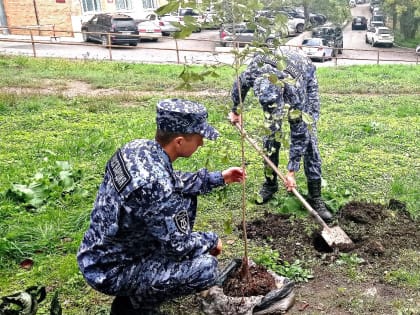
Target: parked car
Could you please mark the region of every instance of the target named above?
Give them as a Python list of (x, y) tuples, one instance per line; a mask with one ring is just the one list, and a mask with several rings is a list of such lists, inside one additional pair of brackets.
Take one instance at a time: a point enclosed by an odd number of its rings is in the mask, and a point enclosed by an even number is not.
[(304, 30), (304, 26), (305, 22), (304, 19), (294, 17), (286, 12), (282, 11), (270, 10), (262, 10), (257, 12), (255, 19), (258, 22), (262, 16), (263, 17), (267, 19), (273, 23), (277, 15), (283, 15), (287, 25), (287, 34), (284, 34), (284, 37), (296, 35), (294, 34), (298, 33), (302, 33)]
[(209, 9), (208, 9), (204, 12), (203, 17), (203, 23), (213, 25), (220, 24), (220, 19), (218, 19), (218, 14), (216, 11)]
[[(325, 15), (318, 13), (309, 12), (309, 20), (312, 26), (317, 26), (325, 24), (327, 22), (327, 18)], [(285, 7), (284, 10), (294, 17), (299, 18), (305, 19), (304, 10), (303, 8), (293, 8)]]
[(385, 26), (383, 21), (370, 21), (368, 27), (381, 27)]
[(420, 56), (420, 43), (418, 46), (417, 44), (416, 51), (415, 49), (417, 56)]
[(371, 44), (373, 47), (379, 45), (384, 45), (390, 47), (392, 47), (394, 42), (394, 37), (391, 30), (387, 27), (369, 27), (366, 33), (365, 38), (365, 42)]
[(371, 14), (374, 15), (383, 15), (385, 14), (383, 10), (382, 11), (381, 7), (374, 7), (372, 10)]
[(109, 14), (106, 13), (102, 14), (96, 14), (88, 21), (82, 24), (81, 30), (84, 42), (93, 41), (101, 42), (104, 46), (117, 44), (119, 45), (128, 44), (131, 46), (137, 46), (139, 39), (137, 26), (133, 18), (127, 15), (121, 14)]
[(164, 20), (155, 13), (150, 13), (152, 14), (147, 15), (144, 20), (141, 20), (141, 22), (146, 21), (154, 21), (160, 28), (163, 36), (168, 36), (176, 32), (180, 31), (179, 27), (176, 26), (170, 22)]
[(203, 23), (205, 20), (205, 16), (194, 9), (192, 8), (180, 8), (178, 11), (179, 16), (191, 16), (196, 19), (198, 23)]
[(197, 26), (194, 31), (195, 32), (201, 32), (201, 24), (205, 21), (204, 17), (193, 9), (191, 8), (180, 8), (177, 12), (173, 12), (173, 13), (162, 16), (161, 19), (163, 21), (172, 23), (176, 27), (178, 22), (180, 26), (181, 25), (185, 25), (185, 18), (186, 16), (190, 17), (194, 19)]
[(145, 21), (137, 24), (139, 35), (139, 41), (141, 41), (145, 39), (153, 41), (158, 41), (158, 39), (162, 37), (162, 31), (160, 27), (158, 22), (154, 21)]
[(325, 15), (318, 13), (309, 13), (309, 21), (311, 22), (312, 26), (316, 26), (323, 25), (327, 22), (327, 18)]
[(370, 10), (372, 13), (375, 7), (379, 7), (381, 4), (381, 0), (371, 0), (370, 3)]
[(343, 33), (341, 27), (337, 25), (333, 25), (329, 26), (323, 26), (315, 28), (312, 31), (312, 37), (326, 39), (329, 46), (334, 48), (333, 53), (334, 58), (337, 54), (342, 54), (343, 44)]
[(352, 23), (352, 30), (367, 30), (367, 22), (368, 22), (366, 17), (362, 16), (357, 16), (353, 18)]
[(244, 22), (245, 23), (229, 24), (225, 24), (220, 28), (219, 35), (220, 45), (224, 47), (230, 45), (234, 45), (235, 42), (237, 42), (239, 46), (244, 46), (251, 43), (255, 41), (260, 41), (270, 46), (276, 38), (276, 34), (266, 34), (267, 32), (264, 28), (256, 26), (257, 27), (252, 27), (248, 24)]
[(287, 23), (289, 34), (290, 35), (292, 35), (297, 33), (301, 33), (304, 31), (305, 21), (304, 19), (297, 17), (295, 17), (285, 12), (278, 11), (279, 14), (283, 14), (287, 17), (288, 21)]
[(354, 0), (349, 0), (349, 4), (350, 8), (352, 8), (356, 7), (356, 1)]
[(301, 49), (310, 59), (314, 60), (318, 60), (322, 62), (332, 59), (334, 50), (333, 47), (329, 46), (327, 40), (322, 38), (307, 38), (302, 41)]
[(373, 14), (370, 20), (372, 22), (382, 22), (385, 26), (386, 21), (386, 17), (385, 14), (377, 13), (375, 14)]

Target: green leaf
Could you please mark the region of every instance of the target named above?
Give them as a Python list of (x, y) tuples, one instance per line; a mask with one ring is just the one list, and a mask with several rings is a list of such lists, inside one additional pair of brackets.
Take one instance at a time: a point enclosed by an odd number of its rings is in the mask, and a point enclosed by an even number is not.
[(174, 11), (177, 11), (179, 7), (179, 3), (176, 1), (172, 1), (174, 2), (170, 2), (165, 5), (162, 6), (155, 10), (157, 11), (155, 11), (159, 16), (170, 13)]
[(67, 161), (56, 161), (55, 163), (57, 167), (58, 167), (63, 170), (71, 170), (72, 168), (69, 162)]
[(299, 119), (301, 117), (302, 113), (302, 111), (296, 109), (292, 109), (289, 111), (289, 115), (290, 119), (294, 120), (295, 119)]
[(307, 125), (311, 125), (315, 122), (314, 121), (313, 117), (309, 114), (305, 112), (302, 111), (302, 119)]
[(59, 174), (60, 182), (61, 186), (62, 186), (64, 191), (69, 192), (73, 190), (74, 188), (75, 183), (72, 177), (72, 172), (70, 171), (61, 171)]
[(299, 200), (291, 196), (290, 197), (286, 197), (283, 201), (283, 204), (281, 208), (282, 211), (290, 212), (295, 213), (293, 212), (297, 212), (301, 209), (301, 205), (299, 201)]

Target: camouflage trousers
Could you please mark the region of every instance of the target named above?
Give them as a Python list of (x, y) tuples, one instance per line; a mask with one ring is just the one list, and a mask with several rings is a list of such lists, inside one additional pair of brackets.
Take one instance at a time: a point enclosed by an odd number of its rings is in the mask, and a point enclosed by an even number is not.
[[(310, 129), (302, 119), (289, 120), (290, 128), (290, 135), (291, 143), (289, 151), (289, 155), (291, 163), (298, 164), (295, 160), (301, 156), (299, 152), (303, 152), (304, 172), (307, 180), (317, 180), (321, 179), (322, 173), (321, 167), (322, 163), (318, 146), (316, 123), (313, 123)], [(271, 161), (278, 167), (279, 161), (279, 155), (281, 146), (282, 130), (283, 108), (274, 104), (269, 105), (262, 105), (264, 113), (266, 127), (268, 127), (270, 133), (263, 137), (263, 145), (264, 151)], [(268, 184), (277, 184), (277, 175), (264, 161), (264, 175)]]
[(195, 258), (178, 261), (171, 258), (158, 255), (150, 259), (128, 265), (118, 267), (111, 279), (107, 283), (107, 287), (97, 288), (100, 292), (115, 296), (129, 296), (134, 307), (138, 307), (142, 305), (156, 305), (178, 297), (198, 292), (208, 288), (214, 284), (218, 276), (217, 266), (218, 264), (216, 257), (206, 254)]

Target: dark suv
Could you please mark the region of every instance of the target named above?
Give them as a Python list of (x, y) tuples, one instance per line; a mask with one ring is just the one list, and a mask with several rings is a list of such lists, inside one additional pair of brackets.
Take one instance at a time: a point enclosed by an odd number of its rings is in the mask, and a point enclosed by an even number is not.
[(333, 56), (336, 56), (337, 53), (342, 55), (343, 43), (343, 34), (342, 30), (340, 26), (321, 26), (323, 27), (318, 27), (313, 29), (312, 32), (312, 37), (318, 38), (322, 38), (327, 40), (329, 46), (334, 48), (333, 52)]
[(121, 14), (98, 14), (93, 16), (90, 20), (82, 24), (81, 30), (84, 42), (93, 41), (97, 41), (106, 46), (116, 44), (128, 44), (131, 46), (137, 46), (139, 39), (137, 26), (133, 18), (127, 15)]

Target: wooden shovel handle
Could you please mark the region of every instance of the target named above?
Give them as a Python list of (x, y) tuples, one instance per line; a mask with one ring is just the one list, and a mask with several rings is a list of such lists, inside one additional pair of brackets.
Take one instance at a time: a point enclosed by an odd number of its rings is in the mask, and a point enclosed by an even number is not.
[[(281, 179), (284, 183), (286, 180), (274, 163), (266, 156), (261, 148), (257, 145), (255, 141), (248, 136), (243, 126), (236, 122), (235, 125), (241, 134), (251, 145), (264, 159), (266, 163), (270, 166)], [(303, 197), (295, 188), (291, 188), (293, 193), (301, 202), (304, 206), (310, 213), (320, 225), (322, 225), (325, 230), (330, 230), (329, 226), (325, 222), (319, 215)]]

